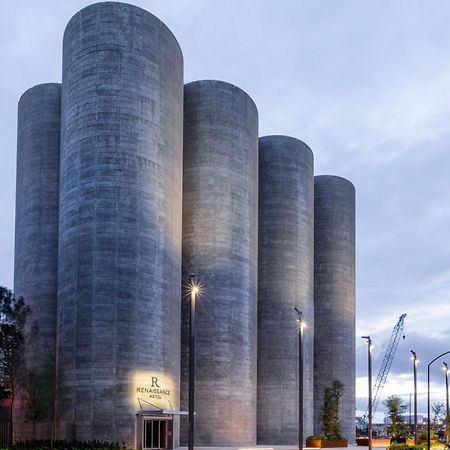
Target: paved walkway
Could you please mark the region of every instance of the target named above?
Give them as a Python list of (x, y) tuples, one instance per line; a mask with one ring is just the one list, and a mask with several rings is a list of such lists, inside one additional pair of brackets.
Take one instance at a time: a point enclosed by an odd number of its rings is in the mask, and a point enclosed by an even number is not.
[[(201, 447), (195, 446), (195, 450), (298, 450), (298, 446), (284, 446), (279, 445), (275, 446), (265, 445), (256, 445), (258, 446), (240, 447)], [(349, 444), (348, 447), (340, 448), (335, 448), (331, 450), (343, 450), (347, 449), (360, 450), (368, 450), (368, 446), (356, 446), (356, 444)], [(313, 450), (317, 450), (310, 447), (304, 447), (304, 449)], [(376, 447), (377, 449), (382, 450), (386, 449), (386, 447)], [(180, 450), (187, 450), (187, 447), (180, 447)]]

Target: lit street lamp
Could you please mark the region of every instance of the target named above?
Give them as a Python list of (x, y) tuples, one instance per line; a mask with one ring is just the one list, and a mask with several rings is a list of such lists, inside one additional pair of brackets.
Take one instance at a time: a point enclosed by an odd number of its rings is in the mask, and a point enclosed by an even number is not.
[(298, 383), (299, 395), (298, 402), (299, 400), (298, 411), (299, 428), (298, 435), (298, 446), (299, 450), (303, 450), (303, 336), (304, 328), (306, 328), (306, 322), (303, 320), (302, 313), (296, 306), (295, 310), (297, 313), (297, 320), (299, 335), (299, 352)]
[(449, 441), (449, 422), (448, 424), (449, 418), (449, 392), (448, 379), (449, 369), (448, 365), (444, 360), (443, 362), (445, 375), (446, 389), (446, 413), (445, 426), (446, 442), (448, 445)]
[(439, 355), (435, 358), (429, 363), (428, 362), (427, 373), (427, 412), (428, 416), (427, 425), (427, 449), (430, 450), (431, 446), (430, 437), (431, 430), (430, 413), (430, 366), (438, 359), (445, 355), (450, 353), (450, 350)]
[(371, 356), (372, 352), (372, 342), (370, 336), (362, 336), (362, 338), (367, 340), (368, 348), (368, 423), (368, 440), (369, 438), (368, 446), (368, 450), (372, 450), (372, 360)]
[(410, 352), (414, 355), (410, 358), (413, 360), (414, 380), (414, 424), (413, 426), (414, 442), (416, 446), (418, 444), (417, 429), (417, 364), (418, 362), (416, 352), (411, 349)]
[(196, 297), (200, 294), (201, 286), (196, 282), (194, 274), (191, 274), (187, 285), (190, 301), (189, 332), (189, 395), (188, 418), (189, 425), (188, 430), (188, 450), (194, 450), (194, 418), (195, 380), (195, 317)]

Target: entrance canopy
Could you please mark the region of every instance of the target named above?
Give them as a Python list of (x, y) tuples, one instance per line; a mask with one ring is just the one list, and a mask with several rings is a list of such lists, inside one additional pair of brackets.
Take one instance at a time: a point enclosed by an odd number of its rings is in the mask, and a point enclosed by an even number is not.
[[(138, 398), (139, 404), (141, 411), (137, 414), (143, 416), (162, 415), (183, 416), (188, 415), (188, 411), (184, 411), (160, 408), (153, 404), (143, 399)], [(149, 410), (147, 405), (153, 407)], [(143, 408), (146, 407), (146, 409)]]

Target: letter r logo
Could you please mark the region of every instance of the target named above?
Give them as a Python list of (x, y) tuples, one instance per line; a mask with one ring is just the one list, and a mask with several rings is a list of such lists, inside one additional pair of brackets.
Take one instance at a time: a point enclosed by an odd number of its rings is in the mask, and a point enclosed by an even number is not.
[(152, 377), (152, 387), (156, 387), (155, 386), (159, 388), (158, 381), (157, 377)]

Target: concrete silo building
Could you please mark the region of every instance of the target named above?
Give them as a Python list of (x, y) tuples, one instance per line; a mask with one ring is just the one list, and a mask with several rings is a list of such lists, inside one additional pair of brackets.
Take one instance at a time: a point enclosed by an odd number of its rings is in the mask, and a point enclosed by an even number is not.
[[(64, 34), (62, 83), (41, 84), (25, 92), (19, 103), (18, 126), (15, 266), (14, 290), (31, 306), (38, 330), (26, 363), (46, 391), (47, 416), (37, 426), (37, 438), (122, 441), (136, 450), (177, 448), (187, 440), (185, 421), (180, 421), (188, 406), (188, 302), (183, 298), (182, 285), (193, 272), (205, 288), (197, 302), (195, 438), (196, 446), (296, 445), (298, 436), (298, 334), (294, 306), (301, 310), (308, 326), (304, 334), (304, 436), (321, 431), (318, 423), (325, 389), (335, 379), (341, 380), (345, 389), (341, 404), (343, 433), (350, 441), (354, 439), (355, 236), (354, 187), (340, 177), (317, 177), (313, 180), (313, 154), (306, 144), (288, 136), (267, 136), (258, 140), (258, 110), (246, 92), (229, 83), (211, 80), (196, 81), (183, 86), (183, 56), (176, 38), (158, 18), (140, 8), (117, 1), (92, 4), (71, 17)], [(25, 421), (23, 400), (15, 410), (16, 439), (32, 438), (32, 426)]]
[[(33, 311), (28, 324), (35, 323), (39, 330), (34, 330), (31, 345), (26, 356), (27, 366), (32, 377), (43, 397), (42, 406), (46, 413), (46, 418), (37, 424), (36, 433), (37, 438), (46, 438), (51, 434), (53, 419), (55, 371), (56, 325), (58, 250), (59, 169), (60, 159), (60, 133), (61, 85), (56, 83), (36, 85), (24, 93), (19, 101), (18, 110), (17, 167), (16, 202), (16, 225), (14, 281), (14, 291), (17, 296), (23, 296)], [(22, 438), (32, 438), (32, 432), (24, 417), (23, 402), (18, 402), (15, 414), (15, 429)]]
[[(258, 294), (258, 381), (257, 420), (258, 444), (291, 445), (298, 443), (298, 390), (299, 338), (296, 307), (301, 311), (308, 326), (303, 338), (304, 374), (303, 404), (305, 411), (313, 411), (313, 366), (314, 308), (313, 298), (314, 196), (313, 153), (301, 140), (286, 136), (267, 136), (259, 139), (259, 217)], [(304, 436), (312, 435), (314, 418), (309, 414), (304, 414)]]
[(63, 58), (59, 241), (57, 379), (57, 437), (73, 439), (105, 439), (109, 441), (123, 441), (135, 448), (142, 444), (135, 431), (143, 427), (145, 445), (167, 446), (167, 435), (177, 436), (177, 419), (170, 417), (148, 420), (135, 413), (156, 408), (175, 411), (179, 409), (181, 241), (182, 193), (183, 57), (178, 42), (168, 28), (157, 18), (143, 9), (124, 3), (106, 2), (91, 5), (78, 12), (69, 22), (64, 33)]
[[(258, 115), (256, 106), (250, 97), (236, 86), (219, 81), (205, 80), (185, 85), (183, 200), (183, 279), (186, 280), (190, 272), (194, 272), (205, 285), (205, 295), (198, 300), (196, 324), (197, 333), (196, 350), (196, 446), (227, 446), (254, 445), (256, 441), (257, 254), (258, 168)], [(187, 330), (187, 305), (183, 317), (182, 364), (182, 406), (187, 407), (188, 359)]]
[(339, 176), (315, 176), (314, 206), (315, 210), (314, 221), (315, 242), (314, 247), (314, 283), (315, 329), (314, 352), (314, 392), (315, 404), (314, 413), (316, 434), (321, 432), (321, 423), (320, 416), (322, 412), (325, 389), (331, 386), (334, 380), (341, 381), (344, 389), (340, 404), (340, 418), (342, 435), (353, 443), (355, 439), (355, 188), (349, 181)]

